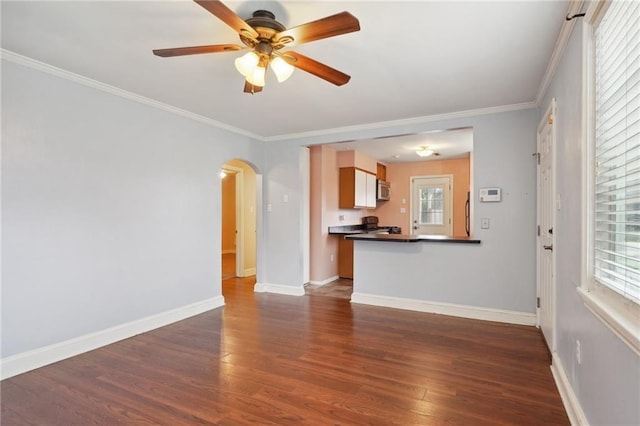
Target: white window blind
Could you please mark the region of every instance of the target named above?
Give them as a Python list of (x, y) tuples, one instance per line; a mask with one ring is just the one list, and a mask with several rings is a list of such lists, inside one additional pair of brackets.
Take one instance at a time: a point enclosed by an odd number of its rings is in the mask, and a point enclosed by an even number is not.
[(633, 302), (640, 304), (640, 1), (612, 1), (594, 32), (595, 44), (595, 156), (594, 215), (595, 235), (593, 259), (594, 275), (597, 282), (610, 288)]

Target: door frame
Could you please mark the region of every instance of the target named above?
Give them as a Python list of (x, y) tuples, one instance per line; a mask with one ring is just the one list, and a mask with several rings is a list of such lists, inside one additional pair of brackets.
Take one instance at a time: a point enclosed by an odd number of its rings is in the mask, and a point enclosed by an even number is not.
[[(556, 104), (556, 98), (552, 99), (540, 121), (537, 130), (536, 157), (538, 165), (541, 151), (540, 143), (542, 134), (547, 126), (551, 126), (550, 136), (551, 140), (551, 187), (547, 202), (551, 209), (551, 219), (553, 231), (552, 238), (552, 245), (554, 249), (551, 253), (552, 273), (549, 291), (550, 298), (549, 303), (551, 322), (551, 332), (547, 344), (551, 353), (556, 352), (556, 338), (557, 334), (556, 313), (557, 300), (556, 289), (556, 278), (557, 274), (556, 265), (556, 250), (557, 220), (556, 213), (558, 206), (556, 187), (557, 169), (557, 151), (556, 144), (557, 140), (556, 131), (557, 127)], [(541, 297), (542, 279), (542, 262), (541, 257), (543, 241), (540, 237), (543, 230), (540, 230), (540, 220), (542, 207), (540, 185), (541, 179), (540, 167), (536, 164), (536, 222), (537, 226), (536, 235), (536, 326), (541, 329), (541, 310), (537, 300)]]
[(410, 176), (410, 203), (409, 207), (410, 211), (409, 220), (409, 227), (411, 232), (415, 231), (413, 230), (414, 219), (414, 179), (433, 179), (444, 178), (449, 179), (450, 188), (449, 191), (449, 200), (448, 207), (450, 215), (450, 221), (449, 225), (450, 235), (454, 234), (453, 233), (453, 204), (454, 178), (454, 174), (441, 174), (437, 175), (432, 175)]
[(241, 168), (225, 164), (221, 168), (235, 175), (235, 209), (236, 231), (235, 237), (236, 259), (235, 273), (237, 277), (244, 277), (244, 203), (244, 170)]

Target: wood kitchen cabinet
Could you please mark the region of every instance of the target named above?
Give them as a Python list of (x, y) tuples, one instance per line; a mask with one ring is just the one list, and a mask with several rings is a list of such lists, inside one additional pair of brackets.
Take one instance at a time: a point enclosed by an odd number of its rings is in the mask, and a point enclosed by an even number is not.
[(339, 191), (339, 208), (376, 208), (376, 175), (353, 167), (347, 167), (345, 168), (340, 168), (340, 173), (339, 182), (340, 186)]
[(386, 167), (384, 164), (378, 163), (377, 164), (377, 179), (384, 181), (388, 180), (387, 179), (386, 174)]
[(339, 241), (338, 248), (338, 274), (340, 278), (344, 278), (353, 279), (354, 240), (347, 240), (342, 237)]

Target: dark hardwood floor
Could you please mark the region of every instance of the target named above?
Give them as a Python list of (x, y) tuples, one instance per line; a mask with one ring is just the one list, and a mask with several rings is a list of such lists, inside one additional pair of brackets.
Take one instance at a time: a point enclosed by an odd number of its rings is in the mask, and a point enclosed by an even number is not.
[(565, 425), (569, 422), (549, 369), (549, 357), (539, 331), (532, 327), (510, 325), (352, 304), (344, 298), (253, 294), (254, 279), (231, 278), (222, 282), (227, 306), (1, 382), (2, 425), (78, 425), (149, 424), (172, 425), (210, 424), (229, 425), (257, 424), (358, 425)]

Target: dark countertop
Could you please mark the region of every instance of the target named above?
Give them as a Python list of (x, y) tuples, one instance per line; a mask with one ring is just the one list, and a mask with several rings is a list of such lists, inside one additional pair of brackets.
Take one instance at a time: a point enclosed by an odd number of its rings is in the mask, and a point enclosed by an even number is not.
[(368, 230), (364, 229), (364, 225), (361, 224), (357, 225), (331, 226), (328, 229), (328, 235), (351, 235), (358, 234), (356, 235), (367, 234), (372, 234), (390, 231), (388, 230), (393, 227), (389, 226), (379, 226), (375, 229), (371, 230), (371, 229)]
[(345, 238), (351, 240), (386, 242), (402, 242), (406, 243), (425, 242), (450, 243), (475, 244), (480, 244), (482, 240), (474, 239), (467, 237), (460, 237), (437, 235), (415, 235), (397, 234), (355, 233), (350, 235), (346, 234)]

